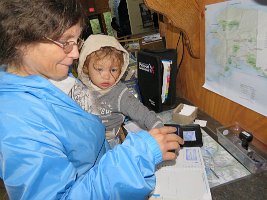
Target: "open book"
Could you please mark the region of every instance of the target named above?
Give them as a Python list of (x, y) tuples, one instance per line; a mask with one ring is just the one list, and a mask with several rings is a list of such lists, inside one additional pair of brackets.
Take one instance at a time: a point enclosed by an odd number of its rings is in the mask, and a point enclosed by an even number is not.
[(191, 147), (185, 148), (180, 150), (179, 155), (175, 161), (166, 161), (160, 164), (156, 172), (157, 183), (155, 189), (148, 200), (210, 200), (212, 199), (208, 182), (206, 174), (203, 160), (200, 147)]

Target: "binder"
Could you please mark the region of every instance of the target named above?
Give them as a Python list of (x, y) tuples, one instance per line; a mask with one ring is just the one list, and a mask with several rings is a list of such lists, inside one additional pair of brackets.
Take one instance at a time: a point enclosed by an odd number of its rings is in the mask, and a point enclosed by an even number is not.
[[(160, 112), (166, 110), (174, 108), (176, 105), (176, 78), (178, 70), (177, 67), (177, 53), (176, 49), (163, 49), (157, 50), (147, 49), (143, 49), (138, 52), (137, 57), (137, 62), (138, 82), (141, 99), (143, 104), (152, 110), (156, 112)], [(166, 98), (164, 102), (162, 102), (162, 93), (163, 77), (164, 67), (162, 61), (171, 61), (170, 68), (170, 75), (168, 81), (168, 92)]]

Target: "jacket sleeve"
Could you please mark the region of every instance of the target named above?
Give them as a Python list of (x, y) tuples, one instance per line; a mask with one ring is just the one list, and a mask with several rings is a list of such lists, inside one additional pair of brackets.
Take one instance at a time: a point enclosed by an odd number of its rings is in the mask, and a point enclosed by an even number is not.
[(162, 161), (162, 155), (158, 145), (154, 139), (147, 132), (143, 131), (136, 134), (130, 133), (122, 145), (117, 145), (112, 151), (108, 151), (102, 158), (98, 165), (94, 166), (85, 176), (80, 179), (78, 184), (74, 184), (67, 198), (65, 199), (85, 199), (86, 196), (89, 199), (97, 199), (132, 200), (147, 199), (148, 195), (151, 193), (155, 186), (156, 181), (155, 178), (155, 165)]
[[(108, 152), (102, 156), (98, 163), (93, 165), (88, 171), (78, 176), (77, 167), (75, 167), (64, 150), (63, 144), (60, 143), (57, 138), (45, 137), (39, 137), (35, 141), (31, 137), (26, 135), (17, 137), (10, 137), (6, 136), (1, 142), (1, 148), (2, 154), (0, 158), (2, 165), (2, 172), (1, 176), (4, 180), (7, 191), (11, 200), (16, 199), (26, 200), (37, 199), (76, 199), (124, 199), (144, 199), (152, 191), (155, 186), (155, 165), (163, 159), (157, 143), (147, 132), (141, 132), (137, 134), (129, 134), (123, 145), (120, 145), (113, 150)], [(30, 134), (39, 134), (33, 129), (29, 129)]]
[(159, 128), (163, 126), (163, 124), (162, 120), (158, 117), (154, 111), (150, 110), (145, 106), (135, 97), (130, 93), (127, 87), (125, 87), (121, 94), (121, 98), (119, 100), (119, 104), (120, 106), (119, 111), (123, 113), (124, 115), (128, 116), (133, 120), (138, 123), (138, 125), (142, 128), (149, 130), (153, 128)]

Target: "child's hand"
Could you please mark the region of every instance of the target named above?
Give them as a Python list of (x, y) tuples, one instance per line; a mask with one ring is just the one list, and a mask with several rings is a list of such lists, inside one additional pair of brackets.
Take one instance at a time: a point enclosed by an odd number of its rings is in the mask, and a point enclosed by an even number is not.
[[(184, 142), (182, 138), (175, 134), (176, 130), (176, 128), (175, 127), (165, 126), (161, 128), (155, 128), (150, 130), (149, 133), (153, 136), (160, 146), (161, 152), (162, 150), (163, 160), (172, 160), (176, 159), (177, 156), (180, 149), (180, 144), (184, 144)], [(174, 150), (176, 151), (171, 151)]]

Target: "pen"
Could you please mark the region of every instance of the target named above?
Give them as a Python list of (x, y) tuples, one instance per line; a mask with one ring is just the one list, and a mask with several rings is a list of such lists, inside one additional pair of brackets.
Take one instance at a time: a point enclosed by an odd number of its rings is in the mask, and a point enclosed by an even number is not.
[(210, 170), (214, 175), (216, 177), (219, 179), (219, 177), (215, 172), (213, 169), (209, 168)]

